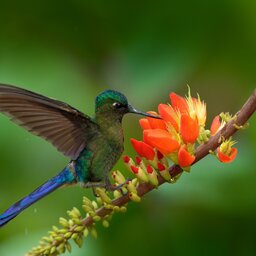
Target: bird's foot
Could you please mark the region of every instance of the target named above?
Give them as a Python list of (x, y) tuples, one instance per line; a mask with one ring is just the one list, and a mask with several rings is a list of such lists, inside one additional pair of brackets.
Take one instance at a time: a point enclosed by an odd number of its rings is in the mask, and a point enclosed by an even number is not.
[(111, 183), (107, 183), (106, 185), (106, 189), (109, 191), (113, 191), (118, 190), (120, 191), (122, 195), (124, 195), (127, 193), (124, 193), (123, 189), (122, 189), (124, 185), (125, 185), (132, 180), (131, 178), (127, 178), (126, 181), (121, 184), (117, 185), (112, 185)]
[(84, 188), (93, 188), (102, 187), (106, 187), (106, 183), (102, 182), (87, 182), (87, 183), (80, 185)]
[(117, 185), (112, 185), (108, 178), (105, 182), (87, 182), (86, 184), (82, 184), (82, 187), (85, 188), (92, 188), (94, 196), (97, 197), (98, 197), (98, 195), (96, 191), (96, 188), (104, 188), (108, 191), (110, 191), (112, 192), (116, 190), (119, 190), (122, 195), (124, 195), (126, 194), (122, 188), (129, 182), (133, 180), (131, 178), (127, 178), (126, 181), (121, 184)]
[(88, 182), (84, 184), (82, 184), (83, 189), (84, 188), (92, 188), (93, 193), (95, 197), (99, 197), (99, 196), (96, 192), (96, 188), (100, 187), (101, 188), (106, 188), (106, 183), (102, 182)]

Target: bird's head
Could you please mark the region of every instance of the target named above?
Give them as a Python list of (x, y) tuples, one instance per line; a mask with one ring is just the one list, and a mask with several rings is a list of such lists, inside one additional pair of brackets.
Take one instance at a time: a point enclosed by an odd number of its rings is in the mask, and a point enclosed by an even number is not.
[(100, 94), (96, 97), (95, 106), (95, 110), (96, 116), (103, 116), (116, 119), (121, 121), (123, 116), (128, 113), (132, 113), (150, 117), (160, 119), (160, 117), (145, 113), (134, 108), (129, 104), (127, 99), (122, 93), (112, 90), (106, 90)]

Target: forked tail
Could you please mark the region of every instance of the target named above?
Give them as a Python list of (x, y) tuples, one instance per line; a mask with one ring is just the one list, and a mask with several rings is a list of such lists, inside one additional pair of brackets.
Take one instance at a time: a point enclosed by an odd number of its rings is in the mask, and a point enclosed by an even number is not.
[(58, 188), (58, 187), (75, 182), (75, 177), (71, 170), (70, 171), (69, 166), (67, 166), (56, 176), (52, 178), (39, 187), (27, 196), (17, 202), (0, 215), (0, 227), (4, 226), (6, 224), (12, 219), (29, 206), (45, 196)]

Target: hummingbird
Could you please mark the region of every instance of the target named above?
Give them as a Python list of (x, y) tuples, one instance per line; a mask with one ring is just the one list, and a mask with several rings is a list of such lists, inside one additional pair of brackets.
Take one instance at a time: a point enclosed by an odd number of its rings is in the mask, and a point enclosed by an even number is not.
[(92, 118), (85, 114), (65, 103), (12, 85), (0, 84), (0, 112), (9, 117), (14, 122), (18, 124), (30, 132), (47, 140), (66, 156), (70, 158), (69, 162), (62, 171), (39, 187), (31, 193), (11, 206), (4, 212), (0, 216), (0, 228), (32, 204), (60, 187), (76, 184), (79, 184), (85, 188), (105, 187), (108, 191), (117, 189), (111, 183), (109, 177), (109, 173), (114, 165), (120, 157), (124, 149), (124, 138), (122, 126), (122, 120), (124, 115), (128, 113), (132, 113), (154, 118), (161, 118), (135, 109), (129, 104), (127, 99), (122, 93), (112, 90), (107, 90), (101, 93), (96, 97), (95, 104), (95, 113)]

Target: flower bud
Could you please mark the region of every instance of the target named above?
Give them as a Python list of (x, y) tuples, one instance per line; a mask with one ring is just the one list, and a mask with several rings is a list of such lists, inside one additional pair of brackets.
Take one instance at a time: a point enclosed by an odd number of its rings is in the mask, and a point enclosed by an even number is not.
[(170, 174), (169, 171), (166, 166), (159, 162), (158, 165), (159, 174), (168, 182), (172, 182), (172, 179)]
[(138, 179), (141, 182), (145, 182), (145, 183), (149, 181), (147, 176), (146, 174), (141, 167), (137, 167), (132, 165), (131, 168), (131, 170)]
[(134, 201), (135, 202), (140, 202), (141, 200), (141, 199), (137, 194), (137, 193), (130, 192), (129, 195), (130, 200)]
[(149, 182), (150, 183), (154, 186), (156, 186), (157, 187), (159, 182), (158, 181), (157, 174), (154, 168), (150, 165), (147, 166), (147, 171)]

